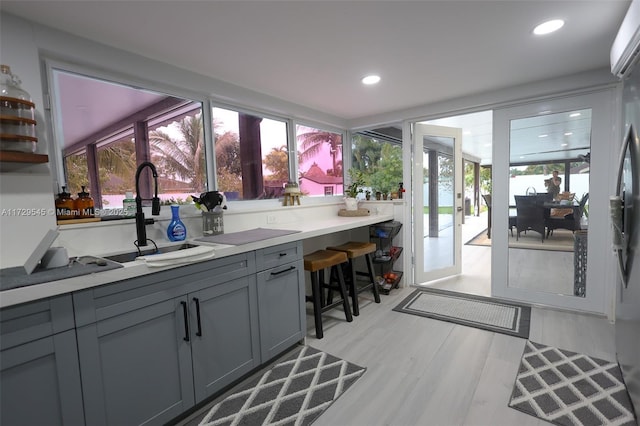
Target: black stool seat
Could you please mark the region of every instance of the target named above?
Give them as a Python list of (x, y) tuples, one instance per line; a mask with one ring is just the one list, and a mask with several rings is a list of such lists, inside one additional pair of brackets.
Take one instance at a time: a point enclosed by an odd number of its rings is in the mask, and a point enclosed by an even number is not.
[[(305, 270), (310, 272), (311, 278), (312, 296), (306, 296), (306, 300), (313, 303), (314, 317), (316, 333), (316, 337), (319, 339), (323, 338), (322, 316), (321, 314), (339, 305), (342, 305), (345, 313), (345, 317), (347, 322), (353, 321), (352, 313), (349, 306), (346, 286), (341, 266), (340, 265), (348, 261), (347, 255), (342, 252), (326, 250), (319, 250), (303, 257)], [(331, 303), (324, 303), (323, 290), (325, 288), (330, 290), (337, 290), (341, 296), (341, 300)], [(325, 283), (324, 276), (324, 269), (331, 268), (329, 283)]]
[[(375, 276), (371, 254), (375, 252), (377, 248), (375, 243), (351, 241), (338, 246), (327, 247), (327, 250), (331, 250), (345, 253), (349, 259), (350, 278), (348, 284), (352, 300), (352, 305), (353, 315), (358, 316), (359, 312), (358, 294), (361, 292), (371, 288), (373, 292), (375, 303), (380, 303), (380, 297), (378, 287), (375, 281)], [(355, 259), (363, 256), (369, 273), (361, 273), (357, 272), (354, 263)], [(368, 285), (358, 286), (356, 280), (358, 274), (367, 276), (369, 281)]]

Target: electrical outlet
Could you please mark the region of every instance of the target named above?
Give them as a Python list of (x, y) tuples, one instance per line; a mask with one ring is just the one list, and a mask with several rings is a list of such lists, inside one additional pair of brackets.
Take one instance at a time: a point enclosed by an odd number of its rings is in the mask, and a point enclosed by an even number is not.
[(274, 215), (267, 215), (267, 224), (275, 224), (276, 222), (276, 216)]

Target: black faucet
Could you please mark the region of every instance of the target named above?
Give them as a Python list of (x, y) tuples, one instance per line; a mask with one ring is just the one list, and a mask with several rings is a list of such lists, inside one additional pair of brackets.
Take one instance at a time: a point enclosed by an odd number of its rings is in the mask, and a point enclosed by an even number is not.
[(143, 162), (137, 168), (135, 177), (136, 189), (136, 195), (135, 199), (136, 205), (136, 212), (135, 216), (136, 222), (136, 231), (137, 237), (136, 246), (146, 246), (147, 244), (145, 217), (142, 208), (142, 199), (140, 195), (139, 182), (139, 178), (142, 171), (145, 167), (149, 167), (151, 169), (154, 180), (155, 188), (155, 194), (152, 200), (152, 215), (159, 215), (160, 211), (160, 201), (158, 197), (158, 183), (157, 178), (158, 176), (156, 167), (150, 162)]

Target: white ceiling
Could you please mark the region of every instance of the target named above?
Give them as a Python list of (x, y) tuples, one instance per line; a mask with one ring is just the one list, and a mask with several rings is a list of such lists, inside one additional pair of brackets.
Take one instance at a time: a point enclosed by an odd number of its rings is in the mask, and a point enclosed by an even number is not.
[[(630, 0), (545, 1), (520, 0), (502, 1), (302, 1), (169, 1), (56, 1), (20, 1), (2, 0), (0, 8), (4, 11), (93, 40), (347, 119), (355, 119), (468, 95), (608, 66), (609, 51)], [(534, 25), (550, 18), (563, 18), (567, 23), (558, 33), (544, 37), (534, 37), (531, 32)], [(360, 78), (370, 72), (380, 73), (382, 80), (376, 87), (366, 87), (360, 84)]]

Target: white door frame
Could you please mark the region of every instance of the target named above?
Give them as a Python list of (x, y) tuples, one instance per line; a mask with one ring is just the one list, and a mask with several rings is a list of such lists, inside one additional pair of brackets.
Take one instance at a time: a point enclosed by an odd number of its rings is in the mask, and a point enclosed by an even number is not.
[[(461, 253), (462, 235), (461, 228), (464, 211), (462, 192), (463, 183), (462, 134), (462, 129), (447, 127), (414, 123), (412, 136), (413, 152), (413, 173), (412, 180), (413, 186), (412, 209), (413, 236), (412, 241), (414, 256), (414, 283), (418, 284), (459, 274), (461, 273)], [(450, 138), (454, 140), (453, 148), (454, 168), (454, 199), (453, 228), (454, 234), (453, 242), (454, 254), (453, 265), (431, 271), (425, 271), (424, 260), (424, 219), (423, 208), (424, 204), (422, 179), (423, 175), (423, 142), (426, 135)]]
[(616, 88), (606, 88), (584, 94), (532, 102), (510, 107), (494, 109), (493, 129), (492, 206), (492, 229), (508, 229), (509, 159), (509, 138), (510, 120), (529, 117), (544, 113), (554, 113), (579, 109), (592, 108), (591, 159), (589, 201), (589, 224), (587, 259), (587, 276), (586, 297), (539, 292), (508, 286), (508, 249), (508, 232), (492, 232), (492, 295), (535, 304), (610, 315), (614, 294), (615, 268), (613, 255), (609, 256), (611, 244), (611, 231), (608, 208), (610, 195), (615, 192), (616, 166), (620, 145), (616, 125)]

